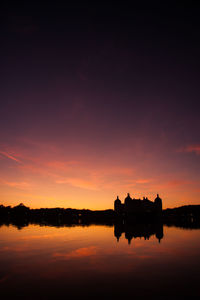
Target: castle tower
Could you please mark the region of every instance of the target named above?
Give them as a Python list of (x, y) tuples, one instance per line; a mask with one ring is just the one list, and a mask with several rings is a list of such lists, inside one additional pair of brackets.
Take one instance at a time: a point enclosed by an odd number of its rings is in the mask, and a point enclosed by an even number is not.
[(164, 236), (163, 231), (163, 227), (162, 223), (158, 223), (160, 224), (157, 224), (156, 229), (156, 238), (158, 239), (159, 243), (160, 243)]
[(122, 206), (121, 201), (117, 195), (117, 198), (114, 202), (114, 211), (117, 213), (121, 213), (122, 209)]
[(157, 211), (161, 212), (162, 210), (162, 200), (159, 196), (159, 194), (157, 194), (157, 196), (154, 201), (157, 209)]
[(125, 206), (131, 203), (132, 198), (131, 198), (129, 193), (127, 193), (127, 196), (124, 201), (125, 205)]

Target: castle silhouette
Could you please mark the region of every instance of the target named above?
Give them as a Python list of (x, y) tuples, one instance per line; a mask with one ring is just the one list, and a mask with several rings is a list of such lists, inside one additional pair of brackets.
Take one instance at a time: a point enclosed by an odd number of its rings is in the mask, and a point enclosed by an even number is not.
[(140, 216), (138, 217), (158, 216), (162, 214), (162, 200), (159, 196), (158, 194), (154, 201), (155, 202), (151, 201), (146, 197), (144, 197), (143, 200), (139, 199), (131, 198), (129, 192), (126, 197), (123, 204), (117, 195), (117, 198), (114, 202), (114, 210), (117, 215), (121, 217), (127, 218), (135, 216), (135, 217)]

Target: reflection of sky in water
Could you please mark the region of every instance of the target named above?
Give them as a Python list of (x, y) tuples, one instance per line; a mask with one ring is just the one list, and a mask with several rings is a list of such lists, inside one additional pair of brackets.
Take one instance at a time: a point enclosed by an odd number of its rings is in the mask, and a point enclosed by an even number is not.
[(199, 255), (200, 245), (200, 230), (187, 230), (164, 227), (164, 237), (160, 244), (154, 235), (148, 241), (143, 238), (132, 239), (130, 246), (123, 233), (118, 243), (114, 235), (114, 228), (105, 226), (73, 227), (56, 228), (52, 227), (42, 227), (33, 225), (18, 230), (14, 227), (1, 226), (0, 231), (0, 285), (1, 293), (6, 294), (8, 298), (18, 293), (26, 299), (38, 298), (45, 299), (63, 294), (76, 296), (97, 293), (97, 296), (114, 295), (129, 295), (134, 291), (133, 295), (148, 296), (158, 296), (162, 294), (163, 298), (173, 295), (200, 295), (198, 284), (200, 261)]

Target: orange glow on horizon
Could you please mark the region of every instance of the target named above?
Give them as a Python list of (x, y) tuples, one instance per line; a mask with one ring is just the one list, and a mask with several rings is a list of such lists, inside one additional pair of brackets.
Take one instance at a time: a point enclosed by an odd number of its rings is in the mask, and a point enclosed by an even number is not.
[[(0, 178), (1, 200), (1, 204), (14, 206), (22, 202), (31, 208), (50, 207), (58, 207), (84, 209), (113, 209), (113, 203), (117, 195), (123, 201), (128, 191), (135, 198), (147, 197), (151, 200), (155, 199), (157, 192), (163, 200), (163, 208), (174, 207), (190, 204), (199, 204), (199, 180), (194, 176), (189, 173), (176, 170), (164, 163), (158, 158), (157, 165), (155, 170), (155, 157), (150, 155), (146, 161), (140, 160), (132, 163), (124, 162), (118, 158), (118, 153), (114, 152), (105, 157), (95, 156), (85, 153), (77, 155), (66, 155), (58, 146), (54, 146), (37, 142), (25, 141), (29, 147), (7, 147), (0, 152), (1, 175)], [(127, 154), (127, 147), (121, 149), (121, 156)], [(136, 156), (142, 155), (139, 148), (139, 152), (135, 151)], [(185, 155), (183, 152), (178, 155)], [(177, 155), (176, 149), (174, 154)]]

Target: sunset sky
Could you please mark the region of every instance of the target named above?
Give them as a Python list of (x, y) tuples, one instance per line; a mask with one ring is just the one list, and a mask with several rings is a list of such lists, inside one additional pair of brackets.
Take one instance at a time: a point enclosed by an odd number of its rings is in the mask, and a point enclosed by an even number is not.
[(1, 47), (0, 64), (1, 68), (0, 101), (0, 204), (15, 206), (21, 202), (32, 208), (47, 207), (64, 207), (98, 209), (112, 208), (117, 195), (122, 201), (128, 192), (135, 198), (146, 196), (153, 201), (158, 192), (163, 201), (164, 208), (192, 204), (200, 204), (200, 90), (199, 86), (200, 70), (200, 42), (199, 5), (189, 6), (182, 4), (170, 6), (162, 4), (147, 6), (98, 5), (76, 4), (62, 6), (58, 1), (47, 6), (28, 1), (26, 5), (19, 7), (8, 1), (2, 8), (3, 16), (1, 30)]

